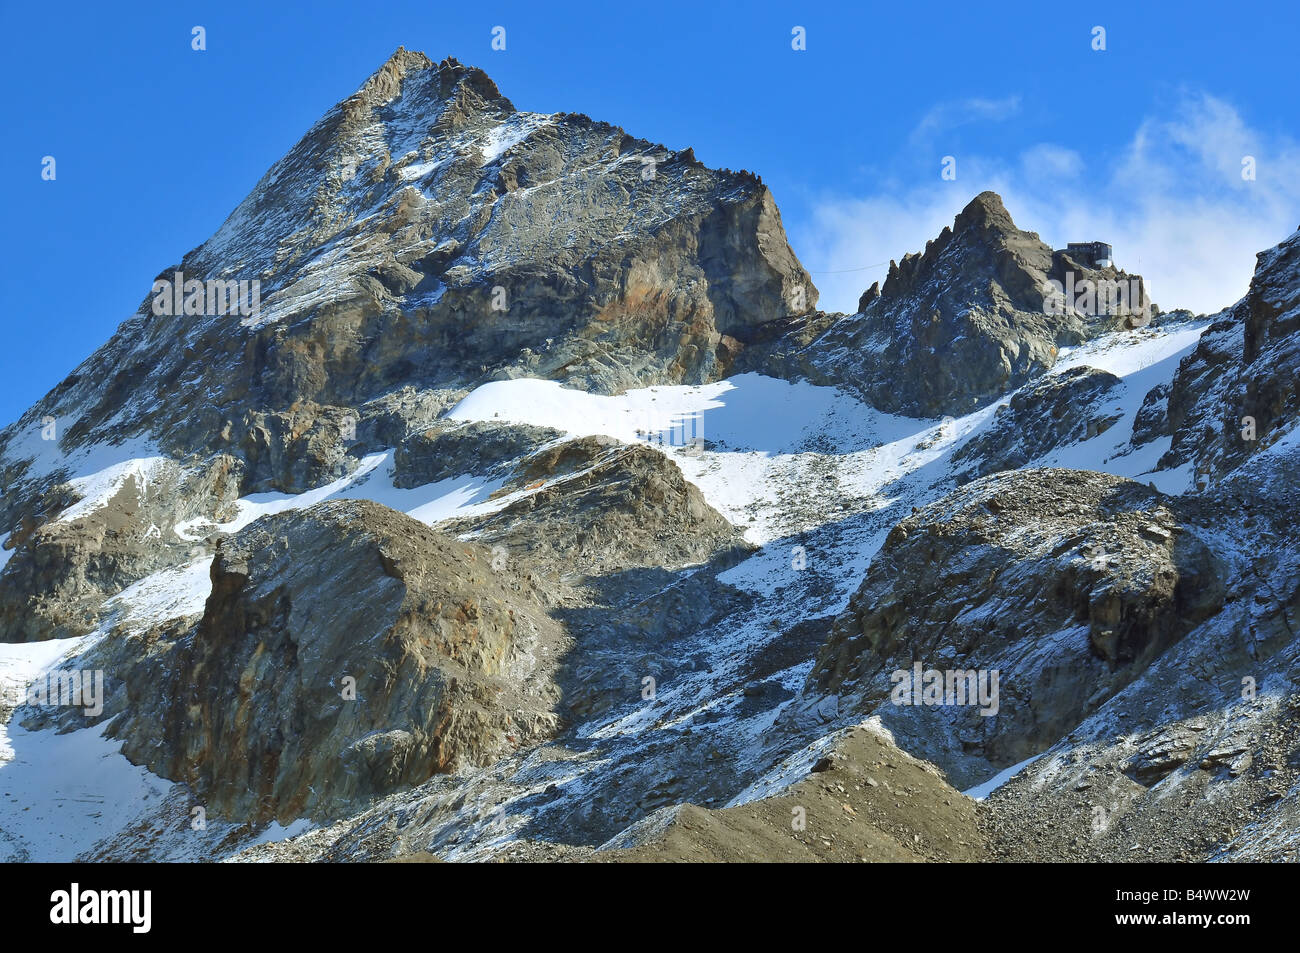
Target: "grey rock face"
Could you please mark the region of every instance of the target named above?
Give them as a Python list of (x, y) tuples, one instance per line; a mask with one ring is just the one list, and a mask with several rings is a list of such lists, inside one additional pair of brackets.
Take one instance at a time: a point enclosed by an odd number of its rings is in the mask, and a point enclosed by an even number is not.
[(1145, 396), (1142, 405), (1136, 413), (1130, 442), (1132, 446), (1137, 447), (1163, 436), (1169, 436), (1168, 401), (1171, 387), (1167, 382), (1154, 386)]
[(211, 551), (210, 540), (180, 537), (176, 525), (195, 516), (210, 517), (224, 514), (237, 495), (242, 467), (236, 459), (219, 454), (205, 467), (181, 467), (167, 462), (145, 475), (130, 475), (106, 504), (81, 515), (65, 509), (75, 496), (68, 487), (62, 502), (67, 518), (48, 518), (14, 540), (16, 550), (0, 578), (0, 641), (32, 641), (81, 635), (93, 629), (102, 614), (104, 600), (152, 572), (178, 564)]
[[(1235, 310), (1230, 310), (1203, 333), (1195, 350), (1182, 361), (1164, 399), (1163, 420), (1158, 422), (1161, 434), (1172, 437), (1171, 450), (1160, 459), (1161, 468), (1170, 468), (1193, 460), (1199, 474), (1205, 474), (1211, 468), (1210, 459), (1223, 456), (1231, 437), (1226, 426), (1236, 408), (1244, 330)], [(1160, 396), (1148, 395), (1152, 415)]]
[(369, 451), (396, 447), (413, 434), (435, 426), (437, 421), (467, 395), (467, 390), (440, 388), (421, 389), (408, 385), (383, 395), (362, 405), (356, 427), (357, 447)]
[(1199, 740), (1197, 733), (1181, 725), (1176, 725), (1153, 733), (1141, 741), (1139, 749), (1126, 765), (1126, 773), (1139, 783), (1149, 786), (1159, 781), (1184, 764), (1192, 757)]
[[(1205, 331), (1194, 352), (1182, 361), (1168, 395), (1167, 430), (1172, 436), (1172, 446), (1159, 463), (1163, 469), (1191, 462), (1203, 480), (1218, 478), (1292, 429), (1300, 413), (1300, 271), (1300, 235), (1299, 231), (1274, 248), (1259, 254), (1248, 294)], [(1247, 432), (1252, 421), (1254, 434)]]
[(845, 386), (881, 410), (916, 416), (961, 415), (1016, 388), (1054, 364), (1060, 347), (1078, 344), (1099, 331), (1121, 327), (1130, 319), (1112, 314), (1075, 312), (1072, 308), (1054, 315), (1045, 300), (1049, 279), (1067, 285), (1067, 273), (1074, 273), (1073, 283), (1108, 281), (1141, 283), (1141, 279), (1112, 269), (1090, 269), (1045, 245), (1036, 234), (1018, 230), (996, 193), (978, 195), (922, 253), (910, 254), (891, 266), (883, 287), (874, 285), (862, 296), (857, 314), (828, 322), (792, 326), (789, 339), (766, 345), (768, 367), (778, 373), (798, 372), (817, 382)]
[[(964, 780), (981, 776), (965, 759), (979, 754), (998, 767), (1014, 764), (1050, 745), (1136, 676), (1195, 625), (1221, 608), (1225, 592), (1215, 558), (1157, 493), (1130, 481), (1085, 471), (1043, 469), (1012, 472), (983, 478), (906, 518), (893, 529), (846, 612), (837, 620), (809, 678), (810, 689), (850, 696), (861, 711), (877, 710), (896, 733), (915, 743), (953, 776)], [(916, 661), (933, 670), (998, 670), (999, 709), (990, 717), (976, 706), (906, 707), (890, 703), (892, 672), (910, 670)]]
[(741, 534), (706, 502), (697, 487), (686, 481), (676, 464), (653, 448), (589, 436), (543, 449), (522, 461), (507, 489), (548, 484), (485, 519), (454, 521), (447, 525), (453, 531), (473, 530), (477, 541), (506, 548), (510, 558), (522, 560), (534, 572), (557, 575), (594, 574), (648, 567), (660, 572), (709, 561), (722, 549), (746, 550)]
[(1118, 410), (1099, 407), (1097, 402), (1121, 380), (1108, 372), (1087, 366), (1075, 368), (1050, 376), (1016, 393), (1008, 403), (999, 409), (992, 424), (954, 453), (953, 462), (958, 466), (970, 462), (964, 478), (969, 479), (995, 472), (1020, 468), (1052, 450), (1103, 433), (1122, 416)]
[(399, 487), (414, 487), (466, 473), (485, 475), (504, 464), (514, 461), (546, 443), (559, 439), (563, 435), (554, 429), (501, 423), (480, 422), (458, 425), (449, 421), (442, 421), (429, 429), (413, 434), (397, 446), (394, 456), (394, 484)]
[(1204, 493), (1180, 498), (1181, 516), (1211, 539), (1224, 568), (1224, 607), (1197, 625), (1139, 676), (990, 800), (990, 820), (998, 856), (1014, 860), (1110, 861), (1295, 860), (1300, 781), (1300, 640), (1300, 553), (1291, 541), (1295, 513), (1300, 506), (1300, 452), (1275, 446), (1269, 452), (1255, 454)]
[(351, 803), (467, 765), (479, 764), (555, 731), (557, 693), (548, 675), (566, 644), (561, 629), (540, 607), (540, 595), (528, 579), (492, 565), (491, 553), (479, 545), (455, 540), (395, 511), (369, 501), (335, 501), (257, 521), (220, 545), (211, 569), (212, 591), (198, 626), (152, 644), (124, 673), (129, 702), (111, 730), (128, 757), (166, 777), (187, 782), (210, 811), (257, 820), (333, 815)]

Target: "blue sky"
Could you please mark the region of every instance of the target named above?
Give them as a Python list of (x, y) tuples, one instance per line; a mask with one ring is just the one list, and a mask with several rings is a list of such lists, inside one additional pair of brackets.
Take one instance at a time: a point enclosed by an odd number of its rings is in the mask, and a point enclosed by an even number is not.
[[(0, 422), (11, 421), (109, 337), (147, 295), (153, 277), (211, 234), (266, 170), (331, 105), (350, 94), (400, 45), (483, 67), (521, 110), (583, 112), (675, 149), (690, 146), (709, 165), (752, 169), (773, 189), (793, 245), (822, 291), (822, 307), (852, 310), (859, 293), (885, 271), (878, 263), (920, 248), (979, 190), (998, 189), (1018, 223), (1055, 245), (1094, 238), (1113, 242), (1120, 265), (1146, 274), (1156, 303), (1213, 311), (1243, 294), (1257, 253), (1300, 225), (1300, 105), (1294, 68), (1300, 14), (1294, 4), (1126, 3), (873, 4), (743, 3), (310, 3), (227, 3), (4, 5), (1, 69), (8, 94), (3, 161), (0, 308), (8, 335), (0, 354)], [(206, 28), (207, 51), (191, 50), (191, 27)], [(940, 179), (943, 156), (956, 157), (956, 180)], [(491, 50), (491, 30), (506, 27), (506, 51)], [(807, 50), (791, 49), (793, 27), (806, 28)], [(56, 180), (41, 180), (42, 157), (56, 159)], [(1240, 177), (1244, 155), (1255, 156), (1256, 179)], [(1092, 50), (1094, 26), (1106, 28), (1106, 50)]]

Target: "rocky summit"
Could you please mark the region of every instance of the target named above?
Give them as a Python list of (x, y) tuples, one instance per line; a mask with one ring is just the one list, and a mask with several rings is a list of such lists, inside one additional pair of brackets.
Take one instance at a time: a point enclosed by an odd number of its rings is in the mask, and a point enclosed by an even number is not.
[(1085, 244), (1055, 249), (1016, 224), (998, 194), (978, 193), (923, 250), (904, 251), (847, 315), (817, 310), (817, 290), (786, 239), (774, 197), (756, 174), (717, 169), (578, 113), (521, 113), (481, 69), (400, 49), (352, 95), (325, 112), (204, 244), (140, 279), (140, 305), (115, 334), (0, 437), (0, 860), (779, 862), (1300, 859), (1300, 554), (1294, 515), (1300, 507), (1300, 231), (1259, 254), (1248, 294), (1218, 315), (1155, 308), (1143, 282)]
[[(818, 383), (843, 387), (879, 409), (914, 416), (960, 415), (1008, 394), (1054, 365), (1062, 348), (1077, 345), (1103, 331), (1148, 322), (1150, 307), (1142, 280), (1108, 265), (1101, 268), (1077, 261), (1066, 251), (1054, 251), (1035, 234), (1018, 229), (997, 193), (985, 192), (975, 197), (924, 250), (891, 262), (884, 284), (875, 283), (860, 297), (857, 315), (821, 316), (800, 322), (801, 335), (788, 335), (756, 369), (792, 369)], [(1111, 295), (1099, 303), (1098, 290)]]

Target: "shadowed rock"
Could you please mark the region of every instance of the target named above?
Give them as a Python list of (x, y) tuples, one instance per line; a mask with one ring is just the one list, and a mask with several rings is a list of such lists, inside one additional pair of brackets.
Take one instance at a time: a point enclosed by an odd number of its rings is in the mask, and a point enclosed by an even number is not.
[(539, 608), (538, 594), (527, 578), (493, 568), (488, 550), (438, 533), (409, 517), (368, 501), (330, 501), (305, 510), (264, 518), (221, 544), (212, 566), (212, 591), (199, 624), (171, 643), (158, 643), (128, 671), (126, 714), (111, 727), (128, 757), (171, 779), (188, 782), (210, 811), (258, 820), (331, 815), (351, 803), (492, 758), (553, 733), (557, 695), (548, 676), (565, 641), (560, 627)]
[(1247, 295), (1233, 307), (1224, 311), (1201, 337), (1193, 353), (1184, 358), (1168, 392), (1164, 432), (1172, 437), (1171, 449), (1160, 459), (1160, 468), (1170, 468), (1191, 462), (1201, 482), (1218, 478), (1291, 431), (1300, 417), (1300, 230), (1279, 245), (1258, 254), (1256, 269)]
[[(852, 709), (877, 711), (909, 751), (923, 752), (961, 782), (981, 780), (988, 768), (969, 759), (980, 756), (998, 767), (1014, 764), (1052, 744), (1200, 622), (1220, 610), (1225, 596), (1220, 567), (1205, 545), (1182, 526), (1168, 498), (1132, 481), (1086, 471), (1042, 469), (1006, 473), (980, 479), (897, 523), (822, 650), (808, 681), (808, 690), (849, 696)], [(917, 661), (927, 670), (999, 672), (997, 711), (983, 714), (975, 701), (929, 705), (905, 705), (891, 703), (895, 671), (910, 672)]]
[(1123, 415), (1118, 408), (1103, 409), (1096, 405), (1121, 379), (1097, 368), (1082, 366), (1049, 376), (1016, 393), (1007, 404), (999, 408), (991, 424), (952, 454), (954, 467), (960, 469), (959, 479), (966, 480), (1003, 470), (1017, 469), (1056, 449), (1103, 433)]

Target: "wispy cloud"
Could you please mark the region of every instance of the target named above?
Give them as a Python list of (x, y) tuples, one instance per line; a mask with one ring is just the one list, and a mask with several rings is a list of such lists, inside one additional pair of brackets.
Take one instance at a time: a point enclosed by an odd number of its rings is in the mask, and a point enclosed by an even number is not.
[[(813, 274), (824, 309), (854, 311), (861, 291), (885, 274), (884, 266), (850, 272), (919, 250), (977, 193), (987, 188), (999, 192), (1020, 228), (1038, 232), (1053, 248), (1078, 240), (1105, 240), (1114, 244), (1119, 265), (1146, 276), (1154, 300), (1164, 308), (1184, 307), (1209, 313), (1231, 304), (1247, 290), (1257, 252), (1280, 242), (1300, 224), (1300, 144), (1286, 136), (1270, 136), (1250, 127), (1230, 102), (1206, 94), (1184, 91), (1163, 115), (1148, 116), (1134, 129), (1126, 146), (1102, 165), (1090, 166), (1075, 149), (1044, 142), (1007, 157), (961, 156), (957, 180), (879, 189), (872, 194), (828, 195), (818, 202), (809, 221), (792, 226), (792, 239), (806, 266), (823, 269)], [(1242, 179), (1242, 157), (1255, 158), (1256, 179)]]
[(994, 99), (974, 97), (940, 103), (929, 110), (909, 135), (913, 143), (923, 142), (942, 132), (946, 132), (956, 128), (978, 122), (1003, 121), (1014, 117), (1020, 110), (1020, 96), (1015, 95), (1000, 99)]
[(1084, 171), (1084, 160), (1078, 152), (1071, 149), (1048, 143), (1040, 143), (1023, 152), (1020, 157), (1021, 171), (1025, 178), (1030, 180), (1049, 181), (1071, 180), (1076, 178)]

